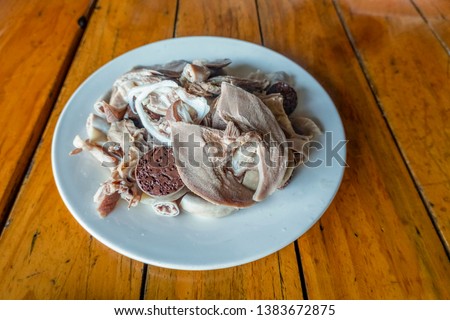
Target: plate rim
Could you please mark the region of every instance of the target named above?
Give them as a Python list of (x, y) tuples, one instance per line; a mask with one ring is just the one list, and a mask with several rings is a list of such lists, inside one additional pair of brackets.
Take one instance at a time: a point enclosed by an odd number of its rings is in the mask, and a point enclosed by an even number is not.
[[(147, 47), (161, 45), (168, 42), (199, 41), (228, 41), (256, 46), (263, 50), (267, 50), (278, 57), (289, 60), (305, 72), (312, 80), (318, 84), (335, 109), (339, 126), (342, 130), (342, 137), (346, 139), (345, 129), (342, 122), (340, 115), (336, 106), (326, 90), (323, 87), (309, 72), (296, 62), (278, 52), (259, 44), (238, 39), (225, 37), (207, 36), (188, 36), (184, 37), (170, 38), (153, 42), (137, 47), (122, 54), (110, 60), (98, 68), (87, 77), (83, 81), (72, 94), (65, 104), (59, 116), (52, 135), (51, 158), (53, 176), (59, 193), (65, 205), (71, 214), (80, 225), (91, 235), (107, 247), (125, 256), (140, 262), (160, 267), (179, 270), (211, 270), (227, 268), (241, 265), (258, 260), (282, 249), (294, 242), (310, 230), (325, 213), (333, 201), (341, 186), (346, 167), (342, 167), (336, 180), (336, 187), (329, 198), (328, 203), (324, 204), (322, 212), (310, 223), (306, 230), (297, 236), (286, 238), (280, 247), (270, 250), (262, 251), (251, 256), (246, 256), (239, 261), (234, 260), (227, 263), (221, 263), (204, 265), (200, 264), (166, 263), (147, 257), (143, 257), (131, 251), (126, 250), (105, 238), (82, 219), (72, 205), (66, 194), (62, 192), (63, 188), (60, 175), (57, 174), (58, 170), (56, 146), (57, 134), (61, 129), (64, 117), (68, 111), (71, 104), (81, 89), (93, 78), (118, 60), (122, 59), (131, 54), (143, 50)], [(347, 148), (345, 144), (340, 154), (345, 162), (347, 158)]]

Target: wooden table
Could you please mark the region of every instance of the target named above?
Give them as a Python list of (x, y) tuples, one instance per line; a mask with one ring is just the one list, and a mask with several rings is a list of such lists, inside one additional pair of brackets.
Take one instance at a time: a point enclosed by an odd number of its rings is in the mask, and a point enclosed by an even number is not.
[[(2, 162), (0, 173), (0, 298), (5, 299), (450, 299), (450, 0), (388, 0), (370, 1), (348, 0), (221, 0), (111, 0), (47, 1), (1, 0), (0, 5), (0, 98), (2, 109), (0, 120), (0, 155)], [(210, 35), (232, 37), (264, 45), (291, 58), (313, 75), (330, 94), (341, 115), (348, 139), (348, 167), (336, 199), (317, 224), (298, 240), (280, 251), (253, 263), (221, 270), (197, 272), (171, 270), (143, 264), (116, 253), (94, 239), (74, 220), (63, 203), (54, 183), (50, 158), (52, 138), (56, 122), (66, 102), (81, 82), (100, 66), (126, 51), (158, 40), (192, 35)]]

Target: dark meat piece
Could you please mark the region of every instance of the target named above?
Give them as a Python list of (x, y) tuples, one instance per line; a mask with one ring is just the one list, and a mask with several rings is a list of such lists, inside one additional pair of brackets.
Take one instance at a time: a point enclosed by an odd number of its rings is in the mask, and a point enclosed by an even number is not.
[[(225, 144), (224, 131), (214, 129), (182, 122), (171, 122), (174, 155), (179, 169), (180, 175), (188, 189), (202, 198), (212, 203), (219, 205), (224, 205), (238, 208), (251, 206), (254, 202), (253, 197), (254, 192), (242, 185), (230, 170), (226, 170), (226, 161), (227, 157), (225, 153), (227, 147)], [(185, 147), (189, 136), (192, 141), (192, 148)]]
[(295, 90), (285, 82), (278, 82), (269, 87), (268, 91), (267, 89), (267, 94), (280, 93), (283, 97), (283, 106), (286, 114), (288, 115), (292, 113), (295, 109), (296, 108), (298, 99), (297, 98), (297, 94)]
[(102, 194), (99, 204), (97, 208), (97, 210), (100, 214), (102, 217), (106, 217), (108, 214), (112, 212), (120, 198), (120, 194), (117, 192), (115, 192), (109, 195), (107, 194)]
[(136, 178), (138, 185), (142, 191), (152, 196), (164, 196), (176, 192), (184, 186), (176, 167), (172, 149), (165, 147), (158, 147), (146, 153), (140, 160), (136, 168)]

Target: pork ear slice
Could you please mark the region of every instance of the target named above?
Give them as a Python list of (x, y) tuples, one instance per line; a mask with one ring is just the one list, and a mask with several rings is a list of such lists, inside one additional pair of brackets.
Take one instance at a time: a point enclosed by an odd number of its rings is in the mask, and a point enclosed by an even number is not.
[(277, 120), (269, 108), (256, 96), (240, 88), (225, 82), (221, 84), (221, 94), (218, 100), (212, 123), (213, 127), (223, 129), (226, 124), (232, 120), (242, 133), (255, 132), (263, 138), (257, 149), (258, 159), (257, 167), (259, 174), (259, 181), (258, 186), (253, 197), (254, 201), (261, 201), (276, 190), (282, 181), (287, 167), (288, 157), (288, 152), (286, 142), (286, 137)]
[[(253, 191), (243, 186), (233, 174), (227, 168), (226, 153), (226, 147), (223, 143), (224, 134), (223, 131), (196, 125), (179, 122), (171, 122), (171, 127), (173, 146), (173, 151), (178, 171), (182, 180), (188, 188), (197, 195), (210, 202), (219, 205), (224, 205), (239, 208), (251, 206), (254, 202), (253, 199)], [(215, 151), (213, 155), (210, 151)]]
[(309, 118), (291, 115), (289, 118), (292, 124), (292, 126), (296, 133), (300, 135), (305, 136), (311, 139), (315, 136), (322, 134), (322, 132), (318, 125), (312, 120)]
[(278, 94), (273, 94), (262, 96), (261, 95), (261, 99), (271, 111), (274, 115), (288, 139), (294, 139), (300, 136), (304, 139), (311, 140), (315, 136), (322, 134), (322, 132), (317, 124), (312, 120), (308, 118), (292, 114), (288, 116), (285, 111), (283, 107), (283, 99), (282, 95), (277, 93)]
[(313, 138), (314, 136), (322, 134), (320, 128), (310, 119), (292, 115), (288, 117), (283, 107), (283, 98), (281, 94), (269, 94), (271, 95), (261, 96), (261, 99), (274, 115), (290, 144), (290, 148), (295, 151), (298, 159), (295, 162), (295, 166), (300, 165), (308, 156), (309, 151), (308, 144)]

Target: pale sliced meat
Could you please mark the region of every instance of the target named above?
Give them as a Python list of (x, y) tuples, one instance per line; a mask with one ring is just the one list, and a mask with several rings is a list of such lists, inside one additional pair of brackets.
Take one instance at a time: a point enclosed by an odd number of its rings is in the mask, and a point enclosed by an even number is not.
[(315, 136), (318, 135), (322, 134), (322, 131), (314, 121), (308, 118), (304, 117), (291, 115), (289, 118), (292, 124), (292, 126), (296, 133), (300, 135), (308, 137), (311, 139)]
[(110, 124), (103, 118), (93, 113), (90, 113), (86, 121), (86, 131), (90, 142), (97, 143), (101, 145), (101, 143), (106, 141), (107, 140), (106, 135), (110, 127)]
[(285, 112), (283, 108), (283, 96), (280, 94), (271, 94), (269, 95), (261, 96), (260, 98), (264, 103), (270, 110), (275, 117), (284, 133), (288, 139), (296, 134), (288, 117)]
[(182, 73), (184, 68), (188, 62), (184, 60), (175, 60), (165, 64), (162, 64), (154, 65), (144, 68), (154, 70), (160, 73), (165, 76), (172, 78), (178, 78), (180, 77)]
[(161, 75), (153, 70), (147, 69), (134, 69), (126, 73), (121, 76), (114, 82), (111, 94), (110, 99), (108, 103), (120, 109), (127, 107), (128, 101), (127, 97), (129, 90), (137, 86), (147, 85), (156, 83), (162, 81)]
[(265, 79), (260, 80), (256, 79), (243, 78), (229, 75), (225, 75), (223, 76), (218, 76), (209, 78), (208, 81), (209, 82), (217, 85), (225, 82), (235, 86), (237, 86), (247, 91), (252, 92), (262, 92), (269, 85), (269, 81)]
[[(269, 94), (271, 95), (261, 96), (262, 100), (272, 112), (274, 115), (285, 134), (289, 144), (289, 148), (293, 150), (295, 154), (294, 161), (290, 163), (295, 167), (303, 163), (309, 157), (309, 144), (314, 136), (321, 134), (321, 130), (313, 120), (295, 115), (291, 115), (288, 117), (283, 106), (283, 98), (281, 94)], [(294, 171), (291, 167), (289, 171)]]
[(94, 201), (97, 205), (97, 210), (102, 217), (106, 216), (111, 212), (112, 212), (115, 207), (117, 203), (121, 197), (117, 189), (112, 185), (108, 183), (103, 183), (100, 187), (94, 196)]
[(177, 203), (169, 201), (157, 201), (151, 205), (155, 213), (162, 216), (168, 216), (172, 217), (177, 216), (180, 212), (180, 210)]
[(201, 65), (202, 65), (211, 69), (221, 69), (231, 64), (232, 62), (230, 59), (226, 58), (222, 59), (210, 60), (200, 60), (202, 59), (194, 60), (193, 59), (192, 64)]
[(237, 210), (237, 208), (226, 206), (213, 204), (194, 194), (189, 192), (181, 199), (180, 204), (181, 209), (186, 211), (194, 215), (198, 216), (216, 218), (223, 217), (229, 215)]
[(97, 102), (94, 108), (99, 111), (103, 113), (108, 123), (112, 123), (123, 119), (127, 110), (127, 104), (120, 103), (121, 107), (117, 107), (106, 102), (106, 101), (102, 100), (102, 101)]
[[(172, 122), (171, 126), (174, 155), (179, 173), (181, 178), (187, 187), (193, 192), (208, 201), (215, 204), (236, 207), (248, 207), (254, 203), (253, 196), (253, 191), (242, 185), (239, 181), (227, 168), (227, 158), (225, 153), (226, 147), (223, 139), (224, 135), (223, 131), (196, 125), (189, 124), (181, 122)], [(213, 155), (212, 151), (217, 151)]]
[[(136, 146), (142, 151), (147, 147), (149, 147), (150, 141), (148, 141), (148, 132), (143, 128), (139, 128), (134, 125), (133, 121), (127, 119), (112, 123), (107, 133), (108, 141), (114, 142), (120, 145), (123, 150), (132, 146)], [(132, 145), (124, 145), (128, 142), (132, 143)]]
[(115, 207), (117, 203), (121, 197), (119, 193), (117, 192), (114, 193), (110, 195), (104, 195), (100, 201), (98, 205), (97, 210), (102, 217), (104, 217), (111, 213)]
[(285, 145), (286, 137), (270, 109), (256, 96), (242, 89), (230, 84), (223, 82), (221, 86), (221, 94), (218, 101), (212, 123), (213, 127), (224, 130), (228, 122), (232, 121), (242, 133), (257, 132), (263, 139), (256, 150), (259, 160), (257, 166), (259, 174), (259, 179), (258, 186), (252, 199), (256, 201), (261, 201), (274, 192), (280, 184), (285, 174), (288, 158), (288, 153)]
[(269, 94), (271, 95), (260, 96), (261, 99), (271, 111), (274, 115), (285, 134), (288, 139), (292, 139), (299, 135), (303, 137), (308, 139), (312, 139), (313, 137), (322, 133), (320, 129), (316, 123), (312, 120), (308, 118), (296, 115), (292, 115), (288, 116), (285, 112), (283, 106), (283, 98), (281, 94)]
[(207, 80), (211, 73), (209, 69), (206, 67), (201, 65), (197, 65), (188, 63), (184, 68), (181, 77), (181, 79), (185, 79), (190, 82), (202, 82)]
[(68, 154), (73, 155), (80, 153), (82, 151), (86, 151), (99, 161), (102, 165), (106, 166), (117, 165), (118, 159), (114, 155), (110, 154), (103, 149), (103, 147), (95, 143), (93, 143), (88, 140), (83, 140), (78, 134), (73, 141), (73, 145), (77, 148)]
[(258, 80), (263, 81), (264, 80), (269, 82), (269, 84), (273, 84), (277, 82), (281, 82), (292, 83), (291, 79), (290, 78), (286, 72), (280, 71), (272, 73), (267, 73), (260, 71), (262, 70), (258, 70), (254, 72), (251, 72), (248, 76), (249, 79)]
[(272, 95), (262, 96), (261, 99), (274, 115), (285, 135), (288, 141), (292, 142), (291, 143), (290, 147), (297, 152), (302, 153), (306, 152), (304, 151), (305, 145), (309, 142), (311, 137), (298, 134), (294, 129), (290, 120), (284, 110), (283, 105), (283, 98), (281, 94), (270, 94)]

